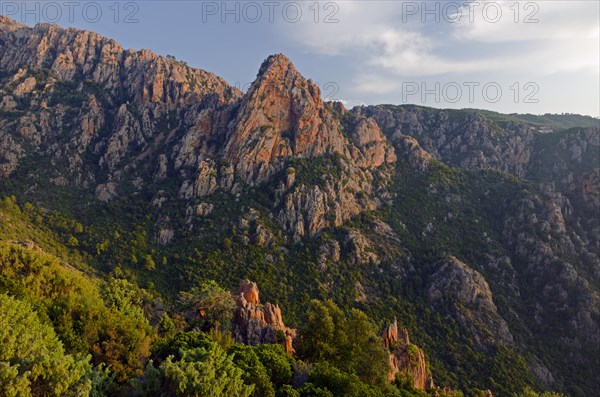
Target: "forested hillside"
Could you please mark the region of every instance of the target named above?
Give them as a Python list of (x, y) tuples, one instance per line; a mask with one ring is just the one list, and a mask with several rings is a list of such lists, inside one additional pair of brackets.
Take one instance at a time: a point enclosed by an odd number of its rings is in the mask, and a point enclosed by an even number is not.
[(146, 51), (124, 50), (118, 43), (94, 33), (44, 24), (31, 28), (0, 16), (0, 362), (0, 395), (12, 396), (432, 396), (592, 396), (598, 394), (600, 362), (600, 133), (598, 120), (574, 115), (506, 115), (476, 110), (443, 110), (410, 105), (345, 108), (341, 103), (323, 101), (318, 85), (307, 79), (281, 54), (266, 58), (248, 92), (244, 94), (216, 75)]

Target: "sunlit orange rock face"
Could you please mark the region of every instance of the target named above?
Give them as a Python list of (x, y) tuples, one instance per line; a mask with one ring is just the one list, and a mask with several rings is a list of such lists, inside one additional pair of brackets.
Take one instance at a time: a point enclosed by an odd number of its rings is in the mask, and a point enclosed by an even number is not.
[(433, 387), (433, 381), (431, 376), (428, 372), (424, 352), (415, 345), (410, 343), (408, 332), (405, 328), (398, 330), (398, 325), (396, 320), (384, 329), (382, 335), (384, 346), (390, 350), (389, 356), (390, 370), (388, 374), (388, 381), (393, 381), (399, 373), (409, 377), (413, 381), (415, 389), (425, 390)]
[[(291, 182), (278, 191), (273, 210), (279, 223), (294, 241), (317, 235), (326, 227), (337, 226), (360, 213), (381, 206), (374, 193), (390, 179), (385, 166), (396, 161), (394, 149), (373, 120), (347, 111), (340, 103), (324, 102), (317, 84), (304, 78), (284, 55), (274, 55), (264, 61), (253, 84), (245, 94), (214, 74), (193, 68), (171, 57), (162, 57), (147, 50), (134, 51), (122, 48), (118, 43), (95, 33), (40, 23), (33, 28), (0, 16), (0, 68), (10, 76), (15, 91), (1, 97), (0, 110), (11, 112), (25, 96), (32, 108), (40, 108), (17, 119), (0, 121), (0, 131), (19, 131), (19, 140), (7, 135), (0, 144), (0, 177), (9, 177), (21, 164), (28, 146), (37, 154), (51, 156), (56, 164), (68, 164), (68, 169), (49, 169), (53, 183), (63, 186), (68, 183), (93, 190), (99, 200), (106, 202), (119, 198), (132, 184), (138, 189), (171, 176), (177, 178), (177, 198), (190, 201), (210, 196), (219, 191), (236, 195), (246, 193), (255, 186), (279, 182), (273, 178), (293, 161), (301, 159), (311, 161), (327, 156), (338, 156), (339, 172), (335, 175), (324, 175), (321, 181)], [(74, 110), (52, 99), (80, 95), (83, 103)], [(48, 76), (29, 76), (28, 69), (46, 69)], [(60, 132), (67, 145), (53, 145)], [(193, 223), (194, 211), (190, 209), (188, 223)], [(48, 144), (51, 152), (40, 153)], [(164, 204), (163, 199), (156, 196), (157, 203)]]
[(296, 330), (286, 327), (283, 321), (281, 310), (278, 305), (274, 305), (270, 303), (261, 304), (259, 298), (259, 291), (256, 283), (246, 280), (241, 280), (236, 299), (238, 306), (234, 316), (233, 327), (233, 334), (237, 342), (253, 345), (266, 344), (281, 344), (289, 355), (294, 352), (293, 345), (293, 341), (296, 335)]
[(242, 101), (226, 149), (227, 156), (233, 161), (242, 179), (249, 183), (262, 183), (275, 171), (282, 160), (291, 156), (302, 157), (310, 157), (328, 153), (348, 154), (347, 144), (339, 122), (326, 110), (317, 85), (303, 77), (284, 55), (276, 55), (268, 58), (261, 67), (257, 78)]
[(243, 99), (226, 150), (243, 178), (248, 182), (258, 183), (265, 180), (272, 171), (271, 166), (276, 166), (280, 160), (290, 156), (301, 157), (313, 157), (327, 153), (331, 154), (336, 153), (351, 159), (363, 166), (373, 168), (396, 161), (394, 152), (378, 126), (372, 119), (360, 118), (346, 131), (340, 120), (338, 112), (347, 113), (345, 109), (339, 105), (334, 109), (326, 105), (321, 98), (318, 86), (310, 80), (306, 80), (284, 55), (276, 55), (268, 58), (261, 67), (257, 79)]

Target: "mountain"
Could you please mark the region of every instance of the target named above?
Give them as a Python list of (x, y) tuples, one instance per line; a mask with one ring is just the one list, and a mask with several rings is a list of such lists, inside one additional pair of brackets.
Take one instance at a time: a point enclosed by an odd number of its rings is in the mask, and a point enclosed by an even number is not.
[[(478, 395), (489, 389), (496, 396), (513, 396), (529, 387), (563, 392), (571, 396), (590, 396), (599, 392), (600, 328), (600, 132), (598, 120), (574, 115), (506, 115), (476, 110), (443, 110), (410, 105), (379, 105), (345, 109), (341, 103), (324, 101), (316, 84), (304, 77), (283, 54), (265, 59), (251, 88), (244, 94), (216, 75), (145, 50), (128, 50), (96, 33), (44, 24), (29, 27), (0, 16), (0, 193), (5, 197), (0, 226), (4, 255), (0, 291), (29, 302), (43, 322), (52, 325), (67, 354), (91, 354), (93, 364), (110, 363), (117, 387), (108, 393), (128, 393), (127, 384), (148, 385), (155, 371), (170, 373), (171, 365), (194, 365), (197, 350), (181, 355), (175, 346), (198, 349), (217, 361), (252, 369), (269, 362), (287, 363), (285, 380), (262, 383), (247, 374), (234, 377), (238, 395), (250, 392), (243, 380), (265, 393), (348, 393), (354, 385), (357, 395), (390, 394), (417, 387), (435, 393)], [(99, 291), (81, 312), (108, 312), (124, 324), (115, 331), (105, 324), (96, 337), (87, 321), (77, 328), (77, 310), (61, 311), (42, 295), (25, 294), (17, 270), (25, 255), (33, 263), (39, 255), (52, 255), (50, 272), (78, 272)], [(245, 344), (280, 342), (298, 363), (265, 348), (237, 351), (246, 364), (225, 355), (227, 335)], [(232, 297), (242, 279), (256, 281), (270, 304), (262, 305), (250, 281)], [(396, 389), (373, 385), (390, 376)], [(131, 328), (139, 330), (128, 351), (126, 340)], [(375, 367), (379, 357), (386, 368)]]

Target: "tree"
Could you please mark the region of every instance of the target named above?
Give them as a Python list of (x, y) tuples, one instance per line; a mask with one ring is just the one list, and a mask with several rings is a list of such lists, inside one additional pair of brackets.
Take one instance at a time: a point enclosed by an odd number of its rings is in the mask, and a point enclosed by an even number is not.
[(232, 356), (226, 354), (215, 342), (209, 342), (206, 347), (193, 348), (188, 350), (180, 349), (180, 359), (176, 360), (174, 356), (170, 356), (157, 368), (150, 362), (143, 377), (135, 380), (133, 386), (139, 396), (169, 396), (173, 395), (191, 397), (201, 397), (205, 396), (218, 397), (226, 397), (231, 396), (248, 397), (252, 395), (255, 386), (243, 384), (243, 371), (234, 365)]
[(147, 321), (142, 307), (142, 293), (138, 287), (125, 279), (119, 279), (111, 277), (108, 281), (102, 285), (101, 294), (107, 306), (121, 313), (144, 322)]
[(146, 255), (145, 259), (144, 266), (146, 270), (151, 271), (156, 269), (156, 264), (151, 255)]
[(74, 357), (65, 353), (63, 346), (51, 326), (41, 322), (28, 303), (13, 298), (5, 294), (0, 294), (0, 396), (56, 396), (89, 395), (93, 383), (86, 377), (92, 373), (92, 367), (89, 362), (89, 358)]
[(167, 357), (172, 356), (177, 360), (182, 360), (181, 352), (191, 350), (198, 348), (209, 348), (212, 342), (207, 334), (198, 332), (190, 331), (192, 332), (180, 332), (173, 337), (163, 342), (156, 348), (156, 352), (153, 356), (159, 363), (167, 359)]
[(320, 388), (330, 391), (334, 396), (359, 397), (363, 397), (382, 396), (381, 391), (374, 387), (366, 384), (362, 382), (357, 375), (346, 373), (326, 362), (316, 364), (311, 374), (311, 382)]
[(216, 282), (211, 280), (191, 289), (190, 291), (180, 293), (179, 298), (183, 309), (188, 311), (187, 317), (193, 326), (197, 326), (206, 331), (215, 327), (220, 327), (224, 330), (229, 328), (235, 306), (235, 302), (230, 292), (222, 289)]
[(389, 369), (388, 353), (382, 345), (381, 338), (376, 334), (375, 329), (369, 320), (366, 314), (353, 308), (347, 321), (347, 330), (348, 350), (349, 356), (348, 361), (349, 365), (348, 370), (357, 374), (366, 383), (373, 384), (385, 381), (385, 377)]
[(61, 264), (57, 258), (51, 255), (30, 250), (21, 247), (0, 243), (0, 286), (13, 295), (22, 296), (36, 308), (38, 317), (53, 324), (54, 330), (64, 345), (65, 349), (74, 354), (92, 353), (93, 364), (105, 363), (116, 376), (118, 381), (122, 381), (132, 376), (141, 374), (149, 356), (154, 333), (139, 305), (143, 294), (141, 290), (125, 280), (113, 280), (103, 283), (68, 268)]
[(242, 379), (244, 379), (244, 383), (251, 384), (255, 386), (252, 396), (259, 397), (275, 397), (275, 388), (265, 367), (261, 361), (256, 351), (256, 347), (238, 344), (231, 348), (228, 352), (233, 355), (233, 361), (235, 365), (243, 371)]
[(276, 397), (300, 397), (300, 393), (296, 390), (290, 385), (285, 385), (283, 386), (277, 390)]
[(281, 345), (275, 344), (267, 344), (254, 347), (255, 350), (261, 362), (264, 366), (272, 382), (278, 387), (291, 383), (293, 371), (292, 370), (293, 359), (287, 354)]
[(304, 320), (302, 326), (299, 330), (299, 337), (298, 352), (300, 356), (310, 361), (315, 362), (322, 361), (336, 354), (335, 349), (335, 345), (334, 334), (336, 330), (336, 325), (328, 307), (323, 303), (313, 299), (309, 304), (305, 313)]
[(526, 387), (521, 396), (522, 397), (564, 397), (564, 395), (557, 393), (553, 392), (549, 392), (547, 391), (542, 393), (538, 393), (529, 387)]
[(300, 357), (314, 363), (327, 362), (348, 373), (357, 375), (362, 381), (371, 384), (383, 382), (388, 369), (388, 355), (367, 316), (361, 311), (354, 309), (347, 316), (331, 301), (321, 302), (313, 300), (307, 308), (303, 324), (299, 332), (299, 342), (298, 351)]

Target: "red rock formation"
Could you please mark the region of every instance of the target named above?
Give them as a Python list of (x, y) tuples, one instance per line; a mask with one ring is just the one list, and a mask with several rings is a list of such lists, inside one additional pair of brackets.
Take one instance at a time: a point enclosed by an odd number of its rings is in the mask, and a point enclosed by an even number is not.
[(290, 355), (294, 352), (293, 345), (293, 341), (296, 335), (296, 330), (285, 326), (279, 306), (269, 303), (261, 304), (259, 298), (259, 291), (256, 283), (246, 280), (242, 280), (235, 298), (238, 306), (234, 316), (233, 325), (233, 335), (237, 342), (253, 345), (266, 344), (281, 344)]
[(257, 284), (253, 282), (246, 280), (242, 280), (238, 289), (238, 295), (242, 296), (250, 303), (257, 305), (260, 303), (259, 296), (259, 292)]
[[(323, 101), (318, 86), (310, 80), (305, 79), (285, 56), (279, 54), (269, 57), (260, 68), (257, 78), (241, 101), (234, 118), (229, 125), (223, 154), (235, 167), (236, 175), (249, 186), (263, 184), (283, 168), (291, 158), (312, 158), (322, 156), (338, 156), (341, 176), (324, 175), (319, 187), (314, 184), (295, 184), (294, 171), (289, 172), (286, 182), (278, 191), (274, 205), (280, 208), (278, 219), (281, 225), (298, 241), (303, 237), (316, 235), (329, 225), (339, 226), (346, 220), (366, 210), (375, 209), (381, 203), (372, 199), (373, 181), (377, 180), (383, 187), (387, 178), (385, 165), (396, 162), (394, 150), (376, 123), (362, 116), (350, 116), (347, 122), (342, 122), (341, 113), (348, 114), (341, 104), (330, 104)], [(362, 199), (356, 198), (356, 192), (363, 192)]]
[(290, 61), (284, 55), (276, 55), (268, 58), (260, 68), (259, 76), (243, 99), (226, 150), (227, 155), (234, 163), (241, 178), (250, 184), (264, 182), (281, 164), (281, 160), (291, 156), (306, 157), (329, 153), (337, 153), (349, 155), (346, 142), (338, 123), (326, 112), (317, 85), (303, 78)]
[[(391, 177), (391, 164), (396, 161), (394, 149), (375, 122), (363, 116), (351, 115), (340, 103), (324, 102), (317, 84), (303, 77), (286, 56), (274, 55), (265, 60), (255, 81), (245, 95), (213, 74), (188, 67), (185, 63), (159, 56), (147, 50), (126, 50), (114, 41), (94, 33), (44, 24), (31, 28), (0, 15), (0, 67), (16, 88), (9, 93), (0, 89), (0, 111), (14, 111), (18, 101), (26, 96), (33, 109), (39, 106), (41, 112), (28, 112), (21, 118), (0, 122), (0, 178), (7, 178), (17, 169), (27, 146), (32, 145), (29, 156), (53, 156), (52, 163), (69, 164), (68, 171), (52, 168), (54, 183), (63, 187), (67, 182), (96, 189), (98, 200), (110, 201), (125, 193), (130, 182), (138, 189), (146, 182), (144, 169), (157, 169), (152, 178), (156, 182), (175, 172), (181, 179), (177, 195), (184, 200), (208, 197), (219, 190), (236, 195), (245, 193), (248, 187), (268, 182), (294, 160), (322, 157), (337, 159), (334, 173), (322, 175), (319, 181), (297, 181), (292, 171), (275, 196), (274, 208), (280, 225), (296, 242), (306, 236), (315, 236), (328, 226), (338, 226), (362, 212), (375, 209), (383, 203), (374, 194), (384, 191)], [(66, 83), (87, 99), (79, 110), (51, 98), (62, 98)], [(67, 119), (78, 127), (58, 139), (56, 125), (65, 125)], [(43, 66), (53, 71), (50, 77), (35, 77), (27, 74)], [(191, 208), (185, 222), (191, 224), (196, 216)], [(68, 141), (68, 145), (53, 145), (57, 139)], [(132, 170), (131, 178), (123, 173), (124, 166)], [(99, 165), (103, 176), (93, 177)], [(91, 90), (91, 86), (102, 89), (102, 95)], [(156, 197), (160, 206), (168, 199)], [(18, 131), (18, 139), (13, 139), (14, 131)], [(48, 144), (52, 150), (42, 152)], [(84, 156), (90, 150), (94, 156)]]
[(390, 348), (392, 345), (392, 343), (398, 340), (398, 333), (397, 320), (395, 319), (393, 323), (388, 326), (384, 328), (382, 335), (383, 340), (385, 347)]
[(352, 141), (348, 140), (344, 133), (344, 128), (339, 120), (329, 108), (336, 109), (340, 112), (347, 112), (341, 105), (329, 106), (322, 99), (317, 85), (310, 80), (305, 79), (285, 56), (280, 54), (269, 57), (261, 66), (257, 79), (243, 98), (225, 149), (228, 158), (235, 164), (239, 176), (249, 184), (259, 184), (265, 181), (283, 165), (284, 160), (291, 157), (311, 157), (336, 153), (350, 159), (359, 166), (370, 168), (376, 168), (386, 163), (394, 163), (396, 159), (393, 149), (378, 126), (372, 119), (357, 117), (351, 132)]
[(384, 345), (390, 350), (389, 357), (390, 371), (388, 374), (388, 381), (393, 381), (399, 373), (411, 377), (415, 388), (422, 390), (433, 388), (433, 380), (427, 368), (424, 352), (415, 345), (410, 343), (408, 332), (405, 328), (398, 330), (397, 320), (394, 320), (394, 322), (383, 330), (382, 336)]

